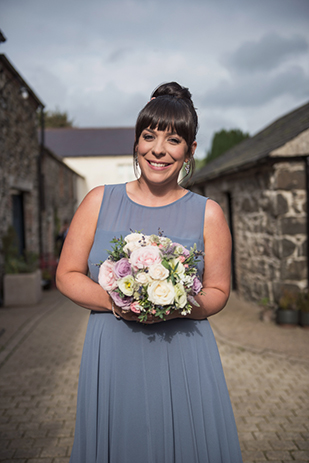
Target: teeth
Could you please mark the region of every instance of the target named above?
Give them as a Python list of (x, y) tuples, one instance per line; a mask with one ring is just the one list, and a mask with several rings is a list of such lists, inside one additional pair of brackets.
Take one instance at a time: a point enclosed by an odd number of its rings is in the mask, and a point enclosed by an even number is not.
[(150, 164), (156, 167), (164, 167), (167, 165), (165, 164), (151, 162), (150, 163)]

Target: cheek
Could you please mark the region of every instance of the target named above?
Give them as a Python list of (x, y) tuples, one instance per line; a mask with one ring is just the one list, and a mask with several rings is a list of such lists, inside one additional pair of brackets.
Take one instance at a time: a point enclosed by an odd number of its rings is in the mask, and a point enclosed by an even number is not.
[(141, 141), (142, 142), (139, 142), (136, 148), (136, 152), (139, 156), (139, 154), (141, 155), (145, 155), (143, 154), (147, 153), (148, 149), (147, 148), (147, 144), (145, 142)]

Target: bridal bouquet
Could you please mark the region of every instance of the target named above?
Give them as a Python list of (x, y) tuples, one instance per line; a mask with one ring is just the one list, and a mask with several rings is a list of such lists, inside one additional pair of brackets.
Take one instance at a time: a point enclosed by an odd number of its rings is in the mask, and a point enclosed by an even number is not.
[(202, 285), (197, 275), (197, 269), (195, 265), (199, 256), (203, 255), (203, 252), (197, 250), (195, 245), (190, 251), (180, 244), (173, 242), (162, 234), (148, 236), (141, 233), (133, 232), (123, 238), (115, 238), (110, 242), (114, 244), (107, 260), (100, 264), (98, 282), (110, 295), (116, 305), (124, 311), (131, 311), (138, 314), (141, 322), (147, 319), (148, 314), (164, 319), (172, 311), (179, 310), (183, 316), (191, 313), (192, 305), (199, 305), (194, 298), (202, 289)]

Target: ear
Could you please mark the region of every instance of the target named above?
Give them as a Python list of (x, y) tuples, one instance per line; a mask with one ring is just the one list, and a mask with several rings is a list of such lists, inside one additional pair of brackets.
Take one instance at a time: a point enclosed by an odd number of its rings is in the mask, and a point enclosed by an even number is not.
[(137, 154), (138, 146), (138, 141), (137, 143), (135, 139), (134, 146), (134, 154)]
[(197, 147), (197, 143), (198, 142), (194, 141), (191, 146), (189, 150), (188, 151), (187, 158), (186, 156), (185, 162), (187, 162), (192, 158), (193, 158), (194, 155)]

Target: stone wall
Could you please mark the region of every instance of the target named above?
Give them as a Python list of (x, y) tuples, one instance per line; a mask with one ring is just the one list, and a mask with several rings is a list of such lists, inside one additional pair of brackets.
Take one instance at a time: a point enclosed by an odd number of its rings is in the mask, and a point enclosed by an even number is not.
[(39, 152), (39, 147), (37, 135), (37, 122), (36, 115), (37, 103), (28, 95), (21, 92), (20, 83), (12, 73), (0, 61), (0, 190), (0, 277), (3, 270), (2, 237), (6, 232), (8, 228), (12, 223), (12, 194), (23, 195), (25, 231), (25, 242), (27, 250), (39, 253), (38, 214), (38, 195), (37, 172), (37, 163)]
[(22, 90), (21, 86), (23, 82), (21, 78), (11, 66), (0, 60), (0, 306), (4, 268), (4, 262), (2, 244), (2, 238), (13, 223), (13, 199), (17, 195), (21, 201), (23, 213), (25, 249), (40, 255), (40, 225), (41, 231), (42, 259), (50, 258), (55, 256), (55, 235), (66, 218), (70, 222), (77, 206), (77, 191), (76, 182), (84, 180), (55, 156), (46, 150), (42, 155), (42, 186), (43, 198), (39, 199), (38, 163), (40, 152), (37, 117), (38, 100), (31, 95)]
[(196, 191), (210, 197), (218, 202), (223, 209), (229, 222), (228, 196), (230, 195), (232, 208), (236, 282), (239, 293), (242, 297), (259, 302), (262, 298), (266, 298), (271, 302), (278, 302), (284, 289), (302, 290), (307, 287), (306, 189), (305, 161), (288, 160), (284, 162), (275, 162), (216, 180), (209, 180), (205, 186)]
[(42, 217), (43, 251), (44, 257), (48, 259), (55, 255), (55, 236), (59, 233), (59, 229), (65, 221), (70, 222), (78, 205), (77, 200), (77, 182), (81, 177), (54, 155), (45, 149), (42, 162), (42, 170), (44, 189), (44, 193)]

